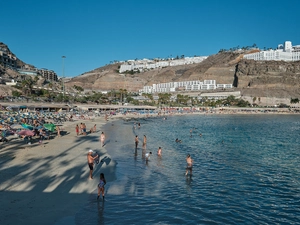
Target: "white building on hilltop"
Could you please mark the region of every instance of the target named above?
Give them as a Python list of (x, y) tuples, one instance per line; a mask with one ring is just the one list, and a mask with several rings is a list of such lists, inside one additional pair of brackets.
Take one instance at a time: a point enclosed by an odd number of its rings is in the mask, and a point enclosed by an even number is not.
[(244, 58), (247, 59), (260, 60), (264, 60), (269, 61), (267, 60), (284, 61), (296, 61), (300, 60), (300, 45), (292, 46), (292, 42), (291, 41), (287, 41), (283, 44), (285, 45), (279, 44), (277, 49), (276, 50), (272, 50), (262, 51), (254, 53), (244, 55)]
[(160, 61), (156, 60), (142, 59), (144, 60), (129, 60), (124, 64), (120, 66), (119, 72), (121, 73), (127, 71), (138, 71), (142, 72), (146, 69), (152, 69), (165, 67), (170, 66), (186, 65), (188, 64), (199, 63), (203, 61), (203, 60), (207, 58), (207, 56), (202, 56), (200, 57), (186, 57), (181, 59), (163, 60)]
[(164, 83), (154, 84), (151, 86), (144, 86), (143, 89), (139, 90), (139, 94), (145, 93), (149, 94), (158, 93), (168, 93), (177, 91), (181, 90), (182, 91), (192, 91), (209, 90), (213, 90), (219, 88), (226, 89), (230, 89), (232, 88), (232, 84), (219, 84), (217, 85), (215, 80), (205, 80), (202, 82), (198, 80), (194, 81), (188, 81), (172, 82)]

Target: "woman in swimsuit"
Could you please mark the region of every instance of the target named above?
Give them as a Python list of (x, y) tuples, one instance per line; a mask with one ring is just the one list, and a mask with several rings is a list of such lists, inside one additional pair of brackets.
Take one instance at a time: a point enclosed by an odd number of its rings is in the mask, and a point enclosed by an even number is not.
[(102, 193), (103, 201), (104, 199), (104, 192), (105, 188), (104, 187), (106, 183), (106, 181), (103, 173), (101, 173), (100, 176), (100, 182), (98, 184), (98, 194), (97, 199), (99, 199), (100, 195), (100, 193)]

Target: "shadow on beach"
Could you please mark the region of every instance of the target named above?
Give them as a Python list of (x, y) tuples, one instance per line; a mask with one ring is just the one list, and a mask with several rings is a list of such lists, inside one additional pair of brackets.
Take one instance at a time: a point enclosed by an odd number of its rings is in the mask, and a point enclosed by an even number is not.
[[(58, 221), (63, 217), (72, 215), (79, 210), (92, 193), (96, 194), (97, 184), (100, 172), (104, 172), (108, 183), (116, 179), (115, 170), (115, 164), (110, 157), (106, 155), (105, 149), (100, 147), (99, 137), (95, 135), (80, 136), (78, 138), (71, 136), (69, 132), (63, 130), (62, 137), (55, 137), (54, 139), (44, 140), (41, 145), (35, 138), (30, 146), (22, 139), (13, 139), (6, 143), (0, 143), (0, 197), (1, 201), (0, 210), (0, 224), (24, 224), (24, 220), (29, 224), (52, 224)], [(88, 169), (86, 156), (89, 149), (96, 146), (99, 143), (98, 151), (103, 162), (94, 168), (94, 180), (88, 180)]]

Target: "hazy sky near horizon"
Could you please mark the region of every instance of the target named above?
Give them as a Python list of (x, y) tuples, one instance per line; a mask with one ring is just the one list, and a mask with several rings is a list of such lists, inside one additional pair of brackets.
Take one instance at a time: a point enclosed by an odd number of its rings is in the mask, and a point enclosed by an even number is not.
[(181, 56), (206, 56), (215, 54), (221, 49), (227, 49), (238, 46), (250, 46), (255, 43), (261, 49), (270, 47), (275, 48), (286, 40), (292, 41), (293, 45), (300, 44), (300, 19), (298, 12), (300, 5), (300, 0), (184, 0), (155, 0), (151, 1), (135, 0), (85, 0), (14, 0), (14, 1), (0, 1), (1, 20), (0, 42), (4, 42), (19, 59), (38, 68), (45, 68), (55, 71), (60, 77), (62, 73), (62, 56), (67, 56), (64, 60), (65, 76), (73, 77), (105, 65), (115, 60), (123, 61), (131, 59), (153, 58), (158, 57), (163, 58)]

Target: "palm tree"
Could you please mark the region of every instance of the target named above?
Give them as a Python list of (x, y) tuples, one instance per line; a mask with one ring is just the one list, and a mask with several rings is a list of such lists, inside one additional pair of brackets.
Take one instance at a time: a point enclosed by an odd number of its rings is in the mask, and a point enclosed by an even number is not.
[(32, 80), (31, 76), (30, 78), (22, 81), (21, 86), (24, 93), (26, 95), (28, 94), (29, 96), (32, 92), (34, 83), (36, 83)]

